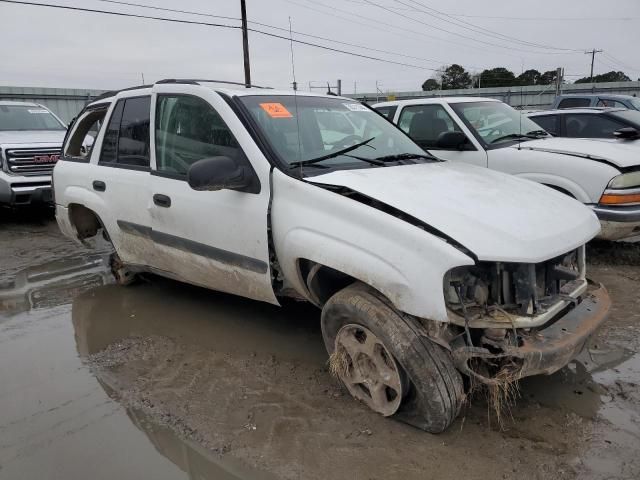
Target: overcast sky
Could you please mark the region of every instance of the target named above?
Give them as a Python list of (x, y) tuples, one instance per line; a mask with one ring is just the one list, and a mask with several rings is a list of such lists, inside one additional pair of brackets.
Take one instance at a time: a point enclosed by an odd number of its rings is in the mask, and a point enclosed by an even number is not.
[[(294, 34), (294, 38), (414, 66), (393, 65), (294, 43), (295, 73), (301, 89), (342, 79), (344, 92), (375, 92), (376, 80), (382, 91), (419, 90), (423, 81), (444, 64), (457, 63), (472, 71), (504, 65), (518, 74), (524, 69), (548, 70), (564, 66), (568, 81), (589, 74), (590, 57), (582, 52), (595, 47), (606, 52), (596, 56), (595, 73), (623, 69), (633, 80), (640, 78), (640, 0), (457, 0), (449, 2), (422, 0), (247, 0), (248, 19), (287, 30), (290, 16), (294, 31), (327, 38), (335, 42)], [(111, 89), (140, 84), (143, 72), (147, 83), (163, 78), (194, 77), (243, 81), (242, 47), (240, 30), (181, 24), (13, 4), (0, 2), (0, 85)], [(290, 42), (250, 32), (251, 67), (253, 83), (289, 89), (292, 79)], [(150, 10), (94, 0), (31, 0), (37, 2), (232, 25), (239, 25), (239, 21)], [(239, 18), (240, 0), (127, 0), (128, 2)], [(250, 27), (288, 37), (288, 32), (250, 23)], [(556, 50), (529, 45), (533, 43), (567, 50)]]

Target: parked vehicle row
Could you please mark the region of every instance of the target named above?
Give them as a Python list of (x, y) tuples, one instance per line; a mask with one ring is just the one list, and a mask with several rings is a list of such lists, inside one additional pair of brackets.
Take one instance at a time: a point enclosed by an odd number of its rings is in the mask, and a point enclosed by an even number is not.
[(600, 219), (602, 227), (599, 237), (610, 240), (624, 239), (640, 234), (640, 158), (638, 146), (629, 142), (606, 142), (552, 137), (539, 125), (504, 103), (491, 98), (443, 97), (379, 103), (373, 107), (394, 122), (423, 148), (439, 158), (459, 162), (463, 162), (504, 172), (541, 183), (578, 200), (593, 209)]
[[(54, 176), (56, 218), (64, 235), (84, 243), (101, 234), (113, 244), (112, 268), (120, 283), (127, 284), (143, 271), (273, 304), (288, 296), (306, 300), (322, 309), (321, 328), (333, 369), (352, 395), (383, 416), (394, 416), (433, 433), (445, 430), (458, 415), (465, 395), (465, 378), (492, 386), (527, 376), (552, 373), (571, 361), (606, 317), (611, 303), (604, 287), (590, 283), (586, 276), (585, 244), (599, 233), (600, 225), (592, 209), (523, 175), (508, 175), (485, 167), (518, 173), (517, 162), (543, 165), (568, 159), (565, 176), (581, 186), (582, 200), (602, 197), (600, 189), (623, 190), (636, 180), (622, 174), (627, 157), (594, 164), (593, 170), (582, 178), (580, 172), (591, 160), (546, 148), (553, 140), (533, 122), (489, 99), (379, 105), (400, 125), (400, 129), (369, 108), (349, 98), (260, 89), (230, 90), (205, 81), (172, 81), (109, 94), (87, 105), (70, 127)], [(81, 145), (95, 124), (101, 124), (91, 151), (83, 156)]]

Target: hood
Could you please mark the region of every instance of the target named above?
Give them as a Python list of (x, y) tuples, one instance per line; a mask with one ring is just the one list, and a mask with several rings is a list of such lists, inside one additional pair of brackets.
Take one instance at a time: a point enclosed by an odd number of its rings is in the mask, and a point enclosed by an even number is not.
[(62, 144), (66, 133), (66, 130), (38, 130), (36, 131), (0, 131), (0, 146), (4, 144), (28, 144), (47, 143)]
[(511, 148), (519, 148), (558, 153), (563, 154), (574, 155), (597, 161), (605, 161), (620, 168), (626, 168), (640, 166), (640, 141), (634, 140), (628, 140), (624, 141), (613, 139), (613, 141), (598, 139), (582, 139), (553, 137), (535, 140), (529, 140), (513, 146)]
[(495, 261), (537, 263), (567, 252), (587, 242), (599, 232), (600, 225), (595, 214), (581, 203), (549, 188), (533, 182), (484, 168), (459, 163), (444, 162), (403, 166), (337, 171), (313, 177), (311, 183), (343, 186), (392, 206), (418, 219), (452, 238), (475, 254), (480, 260)]

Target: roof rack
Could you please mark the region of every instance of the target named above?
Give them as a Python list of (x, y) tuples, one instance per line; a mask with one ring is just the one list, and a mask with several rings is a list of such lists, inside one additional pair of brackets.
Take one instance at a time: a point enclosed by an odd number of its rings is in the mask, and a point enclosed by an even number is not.
[[(237, 82), (221, 80), (205, 79), (164, 79), (156, 82), (156, 84), (189, 84), (212, 83), (217, 83), (230, 85), (241, 86), (246, 86), (246, 84), (241, 82)], [(271, 89), (271, 87), (265, 87), (251, 84), (250, 87), (252, 88), (267, 89)]]

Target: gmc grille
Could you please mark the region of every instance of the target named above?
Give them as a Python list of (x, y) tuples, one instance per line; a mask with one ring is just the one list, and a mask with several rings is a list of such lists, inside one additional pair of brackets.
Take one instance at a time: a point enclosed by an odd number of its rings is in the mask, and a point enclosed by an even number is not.
[(23, 148), (8, 149), (5, 151), (7, 161), (8, 173), (27, 176), (46, 175), (50, 175), (59, 157), (61, 152), (60, 148), (50, 147), (44, 148)]

